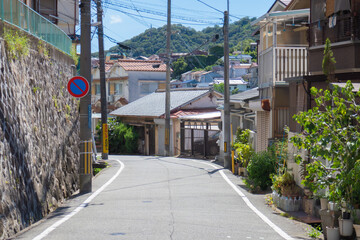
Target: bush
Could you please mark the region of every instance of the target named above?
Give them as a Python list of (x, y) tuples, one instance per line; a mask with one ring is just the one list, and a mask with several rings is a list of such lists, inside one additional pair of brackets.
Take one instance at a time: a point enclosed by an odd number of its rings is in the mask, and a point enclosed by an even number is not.
[(244, 167), (246, 168), (249, 162), (250, 158), (254, 151), (251, 146), (249, 142), (250, 131), (247, 128), (246, 130), (238, 129), (236, 135), (235, 143), (234, 143), (233, 147), (235, 151), (236, 155), (236, 160), (240, 165), (240, 167)]
[[(129, 126), (123, 123), (119, 120), (113, 119), (108, 119), (108, 125), (109, 133), (108, 131), (109, 141), (109, 154), (129, 154), (136, 153), (138, 148), (138, 134), (133, 126)], [(101, 123), (100, 121), (96, 128), (98, 132), (99, 139), (102, 140), (101, 131)]]
[(266, 151), (264, 151), (259, 153), (255, 153), (251, 156), (250, 161), (247, 167), (249, 181), (254, 185), (254, 188), (260, 187), (262, 189), (260, 190), (265, 190), (272, 185), (272, 181), (270, 177), (271, 175), (276, 173), (276, 158), (274, 158), (272, 154)]

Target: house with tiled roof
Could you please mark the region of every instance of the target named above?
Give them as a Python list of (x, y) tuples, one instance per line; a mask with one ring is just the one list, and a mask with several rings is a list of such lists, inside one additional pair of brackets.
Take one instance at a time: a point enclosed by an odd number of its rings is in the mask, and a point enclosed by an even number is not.
[(128, 80), (129, 102), (132, 102), (142, 97), (154, 92), (158, 89), (165, 89), (166, 75), (166, 65), (160, 61), (152, 60), (135, 60), (121, 59), (116, 62), (125, 71), (128, 76)]
[[(129, 99), (128, 78), (129, 78), (128, 74), (119, 64), (114, 61), (110, 61), (105, 64), (106, 94), (107, 92), (108, 111), (111, 111), (122, 106), (127, 104)], [(101, 113), (100, 88), (100, 71), (97, 65), (95, 65), (92, 70), (92, 86), (91, 90), (92, 92), (92, 100), (91, 98), (92, 105), (92, 109), (94, 113)]]
[[(165, 89), (166, 73), (166, 65), (159, 61), (119, 59), (114, 59), (106, 62), (105, 67), (106, 88), (108, 107), (108, 111), (112, 111), (127, 104), (129, 102), (134, 101), (139, 98), (156, 91), (158, 89)], [(98, 60), (94, 62), (92, 73), (92, 106), (93, 112), (97, 113), (101, 111), (100, 90), (100, 71), (98, 65)]]
[[(110, 113), (112, 115), (120, 118), (122, 122), (135, 126), (139, 133), (140, 141), (139, 152), (148, 155), (164, 155), (165, 137), (165, 91), (158, 91), (138, 99)], [(181, 116), (202, 114), (208, 112), (219, 112), (216, 108), (217, 106), (216, 101), (221, 95), (208, 89), (202, 89), (195, 88), (191, 89), (172, 89), (170, 93), (170, 112), (171, 120), (170, 127), (170, 149), (171, 155), (176, 155), (180, 154), (181, 144), (180, 135), (181, 133), (180, 120)]]

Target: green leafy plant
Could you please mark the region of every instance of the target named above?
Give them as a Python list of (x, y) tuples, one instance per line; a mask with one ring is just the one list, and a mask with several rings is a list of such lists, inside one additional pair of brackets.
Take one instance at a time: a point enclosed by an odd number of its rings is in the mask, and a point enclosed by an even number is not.
[[(341, 89), (335, 86), (333, 91), (312, 88), (311, 93), (315, 98), (317, 106), (312, 109), (294, 116), (295, 120), (304, 128), (302, 135), (298, 135), (291, 138), (291, 142), (299, 149), (306, 149), (312, 161), (306, 167), (307, 174), (303, 183), (313, 185), (315, 193), (319, 189), (330, 188), (329, 195), (329, 199), (338, 202), (344, 199), (347, 203), (354, 204), (359, 203), (360, 198), (359, 183), (359, 170), (360, 128), (360, 107), (357, 103), (356, 98), (360, 97), (360, 93), (354, 93), (352, 83), (348, 81), (345, 87)], [(298, 163), (302, 160), (299, 156), (296, 159)], [(325, 160), (330, 164), (324, 165)]]
[(76, 48), (75, 46), (72, 46), (70, 52), (70, 54), (73, 60), (75, 65), (77, 66), (79, 62), (79, 56), (77, 55)]
[(4, 38), (9, 56), (14, 59), (18, 59), (18, 56), (27, 56), (29, 53), (29, 40), (25, 34), (20, 34), (18, 31), (9, 29), (5, 29), (4, 32)]
[[(129, 154), (136, 153), (138, 148), (138, 134), (133, 126), (129, 126), (116, 119), (108, 119), (108, 125), (109, 147), (109, 152), (115, 154)], [(100, 140), (102, 139), (101, 134), (101, 122), (96, 126), (98, 136)]]
[(244, 167), (246, 168), (249, 162), (251, 156), (254, 152), (249, 142), (250, 132), (248, 129), (244, 130), (240, 129), (238, 129), (236, 135), (235, 141), (233, 145), (236, 155), (236, 160), (240, 165), (240, 167)]
[(310, 229), (307, 229), (308, 233), (308, 236), (312, 238), (313, 239), (317, 239), (315, 240), (319, 239), (321, 234), (322, 234), (321, 231), (321, 227), (319, 226), (315, 227), (311, 227)]
[(47, 47), (46, 48), (46, 44), (43, 40), (39, 40), (38, 43), (38, 52), (42, 55), (47, 59), (48, 59), (50, 54), (49, 55), (49, 51)]
[(276, 173), (276, 160), (271, 153), (270, 153), (266, 151), (262, 151), (264, 152), (256, 153), (252, 154), (250, 161), (247, 167), (248, 175), (249, 182), (253, 185), (254, 188), (259, 187), (263, 190), (266, 190), (272, 184), (271, 175)]
[(272, 185), (272, 189), (282, 196), (285, 196), (290, 197), (295, 195), (295, 196), (299, 195), (299, 190), (294, 179), (294, 177), (291, 173), (286, 170), (283, 173), (271, 175)]
[(103, 168), (93, 168), (93, 174), (94, 176), (98, 174), (102, 169)]

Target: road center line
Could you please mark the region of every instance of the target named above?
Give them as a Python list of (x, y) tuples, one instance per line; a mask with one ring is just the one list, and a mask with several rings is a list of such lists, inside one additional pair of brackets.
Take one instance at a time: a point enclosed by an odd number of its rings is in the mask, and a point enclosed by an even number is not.
[(121, 165), (120, 168), (114, 176), (109, 180), (101, 187), (86, 199), (81, 205), (71, 212), (62, 218), (46, 229), (40, 234), (36, 236), (33, 240), (40, 240), (42, 239), (62, 224), (68, 220), (83, 209), (100, 193), (117, 178), (124, 168), (125, 166), (121, 161), (117, 160), (114, 161), (116, 161)]
[[(255, 213), (266, 223), (275, 231), (286, 240), (293, 240), (293, 238), (291, 237), (276, 225), (268, 218), (255, 207), (245, 195), (235, 184), (231, 182), (229, 178), (225, 175), (224, 170), (220, 170), (219, 172), (223, 178), (235, 191), (243, 200), (250, 209)], [(215, 165), (209, 163), (203, 162), (201, 162), (193, 160), (195, 162), (205, 164), (210, 166), (216, 169), (221, 169)]]

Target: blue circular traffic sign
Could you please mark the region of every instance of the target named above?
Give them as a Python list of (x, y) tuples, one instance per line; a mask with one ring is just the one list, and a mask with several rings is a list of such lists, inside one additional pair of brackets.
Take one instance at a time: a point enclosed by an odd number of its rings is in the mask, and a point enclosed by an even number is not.
[(90, 87), (88, 82), (85, 78), (80, 76), (76, 76), (76, 77), (71, 78), (68, 83), (67, 87), (70, 94), (75, 97), (78, 98), (84, 97), (89, 91)]

